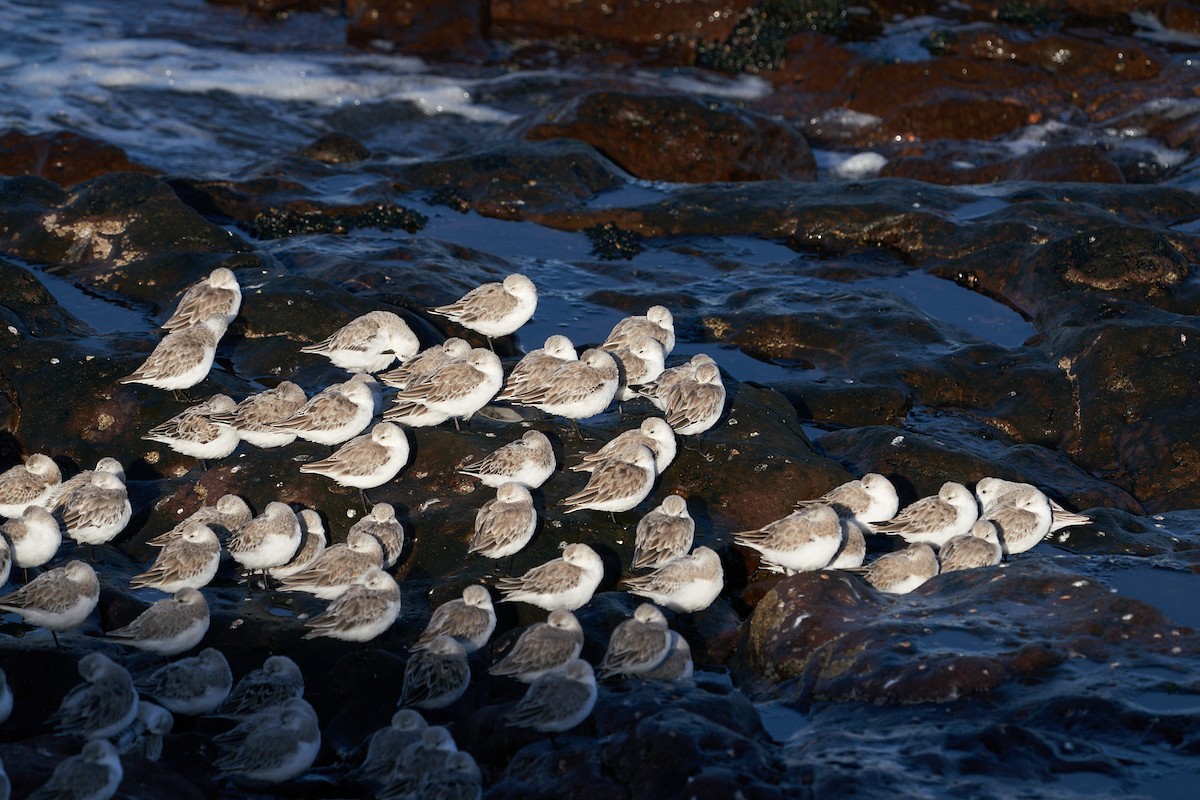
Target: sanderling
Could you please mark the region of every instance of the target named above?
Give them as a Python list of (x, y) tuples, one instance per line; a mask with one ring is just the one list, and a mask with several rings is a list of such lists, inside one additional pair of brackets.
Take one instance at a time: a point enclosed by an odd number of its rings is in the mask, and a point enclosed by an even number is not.
[(479, 478), (484, 485), (494, 488), (511, 481), (522, 484), (531, 489), (540, 487), (553, 473), (556, 467), (556, 460), (551, 442), (542, 431), (528, 430), (519, 439), (502, 446), (484, 458), (466, 465), (459, 469), (460, 473)]
[(684, 379), (674, 389), (667, 393), (663, 409), (668, 423), (680, 435), (695, 435), (711, 429), (723, 414), (726, 397), (726, 390), (720, 376), (719, 368), (714, 364), (701, 364), (696, 370), (695, 379)]
[(923, 498), (902, 509), (897, 516), (886, 522), (872, 524), (874, 532), (898, 535), (910, 543), (925, 542), (937, 547), (955, 536), (968, 532), (978, 517), (978, 505), (974, 496), (961, 483), (947, 482), (940, 487), (939, 494)]
[(163, 443), (178, 453), (203, 461), (223, 458), (231, 454), (237, 447), (241, 437), (236, 428), (229, 423), (216, 421), (212, 415), (231, 413), (236, 407), (236, 403), (228, 395), (216, 394), (205, 401), (190, 407), (175, 417), (150, 429), (142, 438), (146, 440)]
[(506, 655), (489, 669), (490, 674), (498, 676), (508, 676), (525, 683), (531, 683), (544, 674), (562, 671), (568, 662), (579, 657), (584, 641), (583, 630), (574, 614), (565, 610), (555, 610), (550, 613), (546, 621), (533, 624), (523, 631)]
[(992, 522), (998, 531), (1003, 554), (1010, 555), (1025, 552), (1041, 542), (1050, 532), (1053, 514), (1048, 498), (1039, 490), (1032, 487), (1008, 492), (993, 503), (985, 513), (985, 518)]
[(328, 387), (309, 400), (292, 415), (269, 426), (274, 432), (295, 434), (300, 439), (330, 446), (341, 444), (358, 435), (367, 427), (375, 413), (374, 379), (368, 374), (362, 373), (348, 381)]
[(284, 564), (267, 570), (268, 574), (273, 578), (286, 578), (301, 573), (316, 562), (327, 546), (327, 533), (319, 513), (312, 509), (303, 509), (296, 514), (301, 530), (301, 543), (292, 558)]
[(651, 417), (644, 420), (638, 428), (625, 431), (606, 444), (595, 453), (583, 456), (582, 463), (570, 468), (574, 471), (592, 471), (601, 463), (611, 458), (617, 453), (634, 444), (640, 444), (649, 447), (654, 453), (657, 473), (661, 475), (675, 458), (678, 448), (675, 431), (662, 419), (657, 417)]
[(498, 283), (486, 283), (470, 291), (456, 302), (431, 309), (432, 313), (443, 316), (467, 328), (483, 335), (490, 340), (513, 333), (532, 317), (537, 305), (537, 290), (532, 281), (522, 274), (510, 274)]
[(650, 337), (643, 337), (634, 341), (629, 345), (613, 350), (612, 354), (620, 368), (620, 382), (616, 397), (617, 401), (626, 401), (641, 395), (629, 387), (646, 384), (657, 379), (664, 369), (666, 355), (662, 343)]
[(415, 707), (427, 709), (437, 709), (449, 706), (465, 693), (471, 677), (465, 649), (459, 641), (449, 636), (438, 636), (423, 649), (415, 651), (411, 654), (405, 668), (402, 695), (399, 701), (400, 707)]
[(207, 377), (212, 367), (218, 342), (224, 333), (228, 324), (223, 316), (210, 315), (201, 322), (169, 333), (162, 339), (143, 363), (130, 376), (119, 378), (120, 384), (139, 383), (166, 390), (182, 390), (196, 385)]
[(91, 485), (92, 476), (98, 472), (106, 472), (118, 476), (123, 482), (125, 478), (125, 470), (117, 459), (109, 457), (103, 457), (98, 461), (94, 470), (84, 470), (69, 479), (62, 482), (51, 501), (51, 510), (54, 510), (70, 502), (75, 495)]
[(218, 315), (224, 317), (226, 324), (232, 323), (239, 311), (242, 299), (240, 286), (233, 272), (227, 268), (220, 267), (214, 270), (205, 278), (192, 285), (185, 291), (171, 316), (161, 327), (169, 331), (185, 328), (199, 323), (211, 315)]
[(92, 473), (90, 483), (76, 489), (56, 511), (68, 536), (78, 543), (91, 545), (108, 543), (122, 532), (133, 514), (124, 480), (113, 473), (97, 471)]
[(410, 453), (409, 442), (405, 433), (399, 426), (389, 422), (382, 422), (375, 425), (368, 434), (356, 437), (347, 442), (326, 459), (300, 464), (300, 472), (319, 474), (329, 478), (340, 485), (364, 490), (378, 487), (393, 479), (408, 462)]
[(665, 659), (670, 649), (671, 639), (667, 619), (657, 607), (649, 603), (643, 603), (636, 608), (633, 617), (620, 623), (611, 634), (606, 652), (599, 667), (600, 677), (604, 678), (619, 675), (635, 676), (654, 669)]
[(635, 548), (632, 569), (657, 568), (689, 552), (693, 544), (695, 523), (688, 511), (686, 501), (682, 496), (672, 494), (666, 497), (659, 506), (648, 513), (638, 522), (635, 534)]
[(174, 597), (155, 602), (130, 623), (122, 628), (108, 631), (107, 635), (129, 646), (166, 656), (176, 655), (191, 649), (201, 641), (208, 630), (210, 622), (208, 606), (203, 594), (195, 588), (182, 588), (175, 592)]
[(762, 554), (762, 566), (772, 571), (788, 574), (818, 570), (829, 564), (842, 544), (843, 532), (841, 521), (836, 511), (827, 504), (802, 508), (757, 530), (733, 533), (735, 542), (758, 551)]
[(0, 609), (17, 613), (29, 624), (49, 629), (54, 633), (71, 629), (82, 623), (95, 608), (99, 598), (99, 583), (95, 572), (90, 565), (79, 561), (72, 561), (61, 567), (44, 572), (14, 592), (0, 598)]
[(71, 689), (48, 720), (54, 723), (58, 732), (91, 740), (107, 739), (124, 729), (136, 716), (139, 698), (129, 673), (122, 667), (101, 653), (91, 653), (78, 660), (77, 671), (84, 681)]
[(304, 406), (308, 399), (303, 389), (291, 381), (283, 381), (273, 388), (251, 396), (240, 402), (232, 412), (211, 415), (212, 420), (232, 425), (237, 431), (241, 439), (259, 448), (273, 448), (291, 444), (296, 438), (295, 433), (278, 431), (272, 425), (292, 416)]
[(706, 354), (701, 353), (695, 355), (687, 362), (665, 369), (656, 380), (649, 384), (638, 388), (639, 392), (661, 411), (665, 411), (668, 395), (681, 383), (685, 381), (695, 381), (697, 370), (703, 365), (717, 366), (715, 360)]
[[(438, 768), (423, 769), (415, 782), (407, 781), (400, 797), (409, 798), (437, 798), (441, 800), (479, 800), (482, 796), (482, 775), (477, 763), (470, 753), (457, 750), (447, 754), (445, 760)], [(387, 787), (380, 796), (380, 800), (393, 800), (395, 784)]]
[(421, 734), (429, 725), (415, 709), (400, 709), (393, 716), (389, 725), (376, 731), (367, 739), (367, 752), (361, 764), (353, 774), (360, 780), (378, 784), (387, 778), (401, 753), (410, 746), (420, 740)]
[(324, 637), (353, 642), (364, 642), (374, 639), (392, 626), (401, 611), (401, 595), (399, 587), (395, 580), (379, 566), (373, 566), (361, 577), (359, 582), (349, 587), (334, 599), (325, 611), (309, 620), (306, 624), (311, 630), (304, 635), (306, 639)]
[(193, 524), (208, 525), (218, 537), (227, 539), (233, 532), (251, 520), (253, 516), (251, 509), (241, 497), (231, 494), (226, 494), (219, 498), (214, 505), (202, 506), (171, 529), (148, 540), (147, 544), (158, 547), (163, 547), (181, 534), (186, 527)]
[(415, 643), (409, 647), (414, 650), (427, 648), (437, 636), (449, 636), (458, 640), (468, 654), (476, 652), (487, 643), (496, 627), (496, 616), (490, 593), (484, 586), (470, 585), (463, 590), (461, 598), (445, 602), (433, 611), (429, 622)]
[(482, 408), (495, 397), (503, 382), (503, 368), (498, 357), (488, 349), (476, 348), (464, 359), (447, 363), (420, 382), (415, 382), (395, 395), (395, 403), (384, 415), (385, 419), (397, 421), (411, 427), (426, 427), (439, 424), (448, 419), (467, 419)]
[(924, 542), (912, 542), (903, 550), (887, 553), (869, 564), (851, 571), (859, 573), (876, 589), (887, 593), (900, 594), (911, 592), (932, 577), (938, 574), (939, 566), (936, 554), (930, 545)]
[(606, 352), (596, 348), (584, 352), (577, 361), (566, 361), (541, 381), (522, 385), (510, 398), (513, 403), (537, 408), (548, 414), (559, 416), (575, 421), (586, 419), (601, 413), (612, 403), (618, 387), (620, 375), (616, 360)]
[(663, 347), (665, 354), (669, 355), (674, 348), (676, 340), (672, 313), (664, 306), (656, 305), (650, 307), (645, 315), (636, 315), (627, 317), (619, 321), (610, 332), (602, 345), (603, 349), (612, 351), (627, 346), (637, 339), (648, 336), (659, 342)]
[(126, 754), (135, 751), (148, 761), (158, 761), (161, 757), (164, 736), (172, 731), (174, 724), (174, 718), (170, 711), (163, 707), (144, 700), (139, 701), (137, 714), (129, 726), (111, 738), (119, 753)]
[[(1014, 482), (996, 478), (983, 478), (977, 483), (975, 492), (985, 516), (991, 507), (1023, 492), (1034, 491), (1041, 491), (1031, 484)], [(1067, 527), (1092, 524), (1092, 519), (1086, 515), (1068, 511), (1047, 495), (1046, 500), (1052, 511), (1051, 533)]]
[(12, 519), (0, 526), (0, 531), (10, 544), (13, 563), (23, 569), (41, 566), (51, 560), (57, 554), (62, 542), (61, 528), (50, 512), (39, 506), (30, 506), (24, 510), (18, 519)]
[(146, 571), (129, 579), (131, 588), (151, 587), (172, 594), (184, 588), (198, 589), (208, 585), (215, 576), (220, 562), (220, 543), (214, 531), (207, 525), (193, 522), (186, 525), (181, 533), (171, 539), (159, 553), (152, 566)]
[(508, 400), (520, 394), (526, 387), (539, 385), (549, 379), (553, 372), (566, 362), (578, 360), (578, 355), (569, 337), (555, 334), (545, 340), (543, 347), (529, 352), (516, 364), (507, 377), (504, 386), (497, 399)]
[(537, 516), (529, 489), (520, 483), (510, 482), (499, 487), (495, 498), (486, 502), (477, 513), (474, 525), (474, 534), (468, 549), (468, 553), (478, 553), (488, 558), (499, 559), (513, 555), (523, 549), (531, 540), (537, 524)]
[(9, 542), (6, 538), (0, 537), (0, 587), (7, 583), (10, 576), (13, 561)]
[(299, 591), (308, 593), (322, 599), (333, 600), (354, 585), (359, 584), (370, 570), (381, 567), (383, 560), (383, 549), (378, 539), (366, 531), (350, 531), (345, 542), (326, 548), (307, 569), (281, 581), (281, 588), (286, 591)]
[(383, 789), (377, 796), (377, 800), (398, 800), (405, 798), (444, 797), (439, 794), (425, 794), (417, 791), (426, 775), (443, 770), (451, 755), (458, 751), (451, 733), (444, 726), (426, 726), (420, 733), (415, 741), (403, 750), (393, 761), (391, 768), (382, 779)]
[(269, 568), (284, 565), (294, 556), (301, 543), (301, 530), (297, 515), (288, 505), (274, 500), (266, 506), (263, 513), (239, 528), (231, 537), (227, 545), (230, 555), (249, 573), (257, 571), (264, 572)]
[(304, 691), (304, 681), (302, 673), (294, 661), (287, 656), (278, 655), (267, 658), (260, 669), (252, 671), (239, 680), (220, 709), (220, 716), (244, 720), (265, 709), (280, 705), (293, 698), (302, 698)]
[(603, 562), (599, 555), (585, 543), (565, 544), (562, 556), (531, 569), (519, 577), (506, 577), (499, 579), (497, 586), (504, 595), (503, 602), (525, 602), (549, 611), (560, 609), (574, 611), (589, 601), (602, 580), (604, 571)]
[(819, 505), (830, 505), (840, 516), (852, 518), (869, 529), (872, 524), (884, 522), (895, 517), (899, 507), (899, 501), (894, 485), (884, 476), (877, 473), (867, 473), (862, 478), (841, 484), (818, 498), (810, 500), (801, 500), (796, 504), (797, 508)]
[(567, 509), (566, 513), (589, 509), (598, 511), (621, 512), (631, 510), (643, 501), (652, 491), (657, 475), (653, 450), (644, 445), (633, 444), (614, 452), (611, 457), (594, 468), (584, 489), (560, 501)]
[(7, 680), (7, 676), (3, 669), (0, 669), (0, 724), (3, 724), (11, 715), (14, 704), (14, 696), (11, 688)]
[(66, 797), (81, 800), (108, 800), (115, 795), (123, 777), (123, 771), (118, 753), (113, 745), (107, 741), (88, 741), (79, 754), (65, 759), (57, 765), (48, 781), (40, 788), (28, 796), (29, 800), (61, 800)]
[(420, 382), (434, 374), (444, 365), (452, 361), (465, 359), (470, 353), (472, 349), (471, 345), (463, 339), (451, 337), (439, 345), (435, 345), (419, 353), (410, 360), (386, 372), (380, 373), (377, 377), (382, 383), (397, 389), (404, 389), (412, 384)]
[(631, 593), (645, 597), (655, 603), (678, 613), (686, 613), (706, 609), (716, 598), (724, 586), (724, 575), (719, 556), (710, 548), (701, 546), (695, 549), (690, 555), (681, 557), (646, 575), (625, 580), (625, 584)]
[(568, 663), (563, 671), (544, 675), (532, 683), (526, 693), (504, 717), (510, 725), (533, 728), (539, 731), (551, 733), (563, 732), (575, 727), (590, 715), (597, 697), (597, 686), (592, 666), (585, 661), (577, 658)]
[(375, 503), (367, 514), (350, 528), (347, 539), (359, 532), (367, 533), (381, 543), (383, 558), (382, 567), (389, 569), (396, 564), (402, 553), (404, 545), (404, 528), (397, 518), (394, 508), (391, 504), (385, 502)]
[(306, 771), (313, 763), (320, 749), (321, 737), (317, 716), (308, 703), (300, 698), (292, 698), (277, 708), (268, 708), (214, 739), (222, 748), (222, 754), (212, 764), (222, 774), (257, 783), (273, 784), (291, 780)]
[(861, 566), (865, 560), (866, 552), (865, 530), (862, 524), (849, 517), (841, 517), (842, 541), (837, 552), (825, 568), (836, 570), (843, 570), (855, 568)]
[(997, 565), (1002, 561), (1002, 550), (997, 529), (993, 522), (981, 517), (968, 533), (951, 539), (943, 545), (939, 552), (940, 573), (958, 571)]
[(340, 328), (323, 341), (300, 348), (300, 352), (325, 356), (335, 365), (352, 373), (374, 373), (386, 369), (397, 360), (404, 361), (415, 355), (419, 348), (419, 341), (406, 322), (393, 312), (385, 311), (373, 311), (356, 318)]
[(227, 660), (221, 652), (213, 648), (205, 648), (199, 655), (169, 663), (136, 680), (135, 685), (139, 691), (153, 698), (173, 713), (192, 716), (210, 713), (219, 708), (229, 695), (232, 687), (232, 674)]
[(57, 464), (48, 456), (41, 454), (34, 454), (29, 456), (25, 463), (13, 467), (0, 474), (0, 516), (10, 518), (20, 517), (26, 508), (32, 506), (47, 506), (58, 491), (61, 481), (61, 473)]
[(638, 677), (645, 680), (674, 681), (686, 680), (692, 677), (694, 669), (690, 646), (686, 639), (674, 631), (670, 631), (670, 644), (667, 655), (659, 664), (652, 669), (642, 673)]

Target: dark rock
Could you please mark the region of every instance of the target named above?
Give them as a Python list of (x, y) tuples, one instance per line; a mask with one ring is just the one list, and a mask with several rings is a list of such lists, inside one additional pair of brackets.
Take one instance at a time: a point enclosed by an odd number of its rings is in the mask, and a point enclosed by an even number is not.
[(940, 153), (932, 156), (913, 156), (890, 160), (880, 172), (880, 177), (901, 177), (949, 185), (1012, 181), (1125, 183), (1125, 178), (1120, 167), (1099, 147), (1087, 145), (1060, 145), (1041, 148), (1016, 158), (979, 166), (960, 166)]
[(478, 0), (461, 0), (451, 3), (428, 0), (348, 0), (345, 11), (349, 20), (347, 35), (352, 44), (364, 45), (376, 40), (394, 41), (401, 52), (437, 58), (452, 58), (458, 60), (482, 60), (490, 54), (490, 47), (484, 38), (488, 9), (487, 4)]
[(728, 105), (680, 95), (643, 95), (595, 91), (572, 100), (521, 126), (527, 139), (537, 141), (567, 137), (588, 142), (622, 168), (639, 178), (679, 182), (781, 180), (812, 180), (817, 169), (806, 140), (793, 126)]
[(155, 173), (151, 168), (132, 162), (123, 150), (113, 145), (72, 132), (63, 131), (35, 134), (28, 134), (11, 129), (0, 135), (0, 174), (14, 176), (27, 175), (45, 178), (67, 187), (98, 177), (106, 173), (131, 171)]
[(344, 133), (334, 132), (322, 136), (299, 152), (302, 156), (327, 164), (348, 164), (362, 161), (370, 157), (370, 150), (356, 139)]

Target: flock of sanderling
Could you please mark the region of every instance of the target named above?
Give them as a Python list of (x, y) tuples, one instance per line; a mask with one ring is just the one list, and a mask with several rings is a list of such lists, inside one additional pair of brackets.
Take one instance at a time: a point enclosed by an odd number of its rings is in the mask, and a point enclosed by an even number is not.
[[(423, 351), (405, 321), (387, 310), (363, 315), (302, 352), (321, 355), (355, 375), (310, 397), (289, 381), (239, 402), (218, 394), (150, 430), (144, 437), (202, 461), (228, 457), (243, 441), (261, 448), (282, 447), (298, 438), (338, 449), (299, 468), (365, 493), (394, 479), (410, 460), (406, 428), (465, 420), (496, 399), (577, 422), (604, 412), (613, 402), (645, 397), (663, 413), (616, 437), (570, 469), (589, 473), (585, 487), (558, 502), (566, 511), (629, 512), (644, 501), (677, 454), (677, 435), (700, 435), (719, 421), (727, 398), (716, 363), (705, 354), (666, 369), (675, 338), (671, 311), (658, 305), (618, 323), (602, 345), (579, 354), (566, 336), (553, 335), (505, 374), (495, 353), (454, 337)], [(106, 633), (119, 643), (170, 657), (200, 644), (210, 623), (203, 590), (216, 574), (224, 549), (252, 578), (331, 601), (324, 612), (307, 621), (308, 636), (365, 642), (388, 630), (400, 613), (401, 590), (389, 571), (403, 554), (405, 533), (391, 505), (379, 502), (332, 546), (319, 513), (270, 501), (257, 517), (239, 496), (226, 495), (153, 540), (160, 554), (130, 585), (169, 593), (126, 626)], [(176, 714), (228, 716), (238, 724), (218, 737), (220, 773), (263, 784), (290, 780), (310, 768), (320, 748), (320, 731), (298, 666), (285, 656), (274, 656), (235, 685), (225, 656), (211, 648), (136, 678), (99, 652), (78, 661), (82, 683), (67, 695), (52, 719), (60, 732), (86, 740), (83, 752), (62, 762), (37, 797), (111, 797), (122, 777), (119, 753), (135, 750), (156, 759)], [(881, 592), (907, 593), (937, 573), (998, 564), (1004, 555), (1026, 551), (1057, 528), (1090, 521), (1060, 507), (1033, 486), (988, 478), (974, 492), (955, 482), (901, 510), (891, 481), (873, 473), (838, 487), (763, 528), (734, 534), (734, 542), (759, 552), (764, 569), (788, 573), (825, 569), (855, 570)], [(381, 797), (480, 796), (480, 769), (442, 726), (428, 726), (416, 709), (437, 710), (453, 704), (469, 687), (468, 657), (488, 644), (497, 624), (490, 590), (477, 584), (435, 610), (406, 663), (400, 709), (389, 727), (375, 733), (356, 776)], [(587, 604), (604, 576), (602, 558), (585, 543), (563, 544), (560, 557), (495, 584), (504, 601), (529, 603), (550, 612), (546, 621), (529, 626), (489, 672), (530, 684), (526, 694), (507, 715), (508, 723), (554, 734), (571, 729), (590, 714), (597, 696), (594, 668), (580, 657), (584, 635), (573, 611)], [(709, 547), (693, 547), (695, 527), (684, 497), (671, 495), (637, 522), (632, 569), (650, 571), (624, 581), (629, 592), (649, 599), (613, 631), (600, 676), (682, 681), (693, 674), (690, 647), (658, 607), (685, 614), (708, 608), (725, 586), (721, 559)], [(106, 544), (122, 533), (132, 516), (121, 463), (110, 457), (64, 482), (54, 459), (37, 453), (0, 475), (0, 578), (46, 565), (56, 557), (64, 534), (79, 544)], [(532, 430), (461, 470), (497, 492), (477, 513), (468, 552), (493, 559), (510, 558), (531, 540), (539, 522), (531, 494), (558, 469), (551, 442), (542, 431)], [(235, 274), (223, 267), (188, 289), (164, 327), (168, 333), (126, 382), (180, 392), (208, 376), (219, 341), (242, 305)], [(99, 582), (90, 564), (76, 560), (42, 572), (0, 600), (0, 607), (56, 634), (79, 626), (98, 604)], [(513, 333), (532, 317), (537, 290), (525, 275), (509, 275), (433, 312), (491, 339)], [(869, 534), (899, 535), (909, 545), (863, 566)], [(12, 694), (4, 680), (0, 722), (12, 711)], [(383, 406), (383, 383), (393, 402), (372, 427)]]

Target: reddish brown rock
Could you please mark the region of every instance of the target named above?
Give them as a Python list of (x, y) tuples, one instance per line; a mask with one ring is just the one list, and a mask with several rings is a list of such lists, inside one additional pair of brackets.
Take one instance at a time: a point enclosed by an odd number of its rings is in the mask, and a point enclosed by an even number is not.
[(1085, 182), (1124, 183), (1125, 178), (1120, 168), (1100, 147), (1088, 145), (1053, 145), (1032, 151), (1019, 157), (983, 165), (966, 165), (943, 154), (901, 157), (889, 160), (880, 172), (880, 177), (901, 177), (946, 185), (988, 183), (1004, 181)]
[(593, 92), (574, 99), (523, 126), (526, 139), (537, 141), (559, 138), (584, 140), (633, 175), (644, 179), (692, 183), (765, 180), (812, 180), (816, 173), (815, 161), (804, 137), (791, 125), (728, 105), (680, 95), (643, 95), (612, 92)]
[(32, 135), (11, 129), (0, 135), (0, 174), (15, 176), (31, 175), (45, 178), (64, 186), (71, 186), (110, 172), (130, 171), (152, 173), (156, 171), (130, 160), (124, 151), (113, 145), (71, 132), (62, 131)]
[(346, 11), (349, 21), (347, 31), (348, 40), (354, 44), (365, 45), (374, 40), (388, 40), (396, 43), (400, 52), (416, 54), (428, 57), (464, 60), (481, 60), (490, 56), (490, 46), (485, 40), (485, 22), (488, 11), (484, 0), (376, 0), (346, 0)]

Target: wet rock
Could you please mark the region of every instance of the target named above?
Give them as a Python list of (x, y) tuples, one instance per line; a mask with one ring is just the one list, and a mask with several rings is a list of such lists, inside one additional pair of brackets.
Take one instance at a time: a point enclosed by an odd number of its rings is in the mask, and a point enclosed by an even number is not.
[(1169, 623), (1158, 610), (1142, 602), (1111, 593), (1105, 585), (1070, 571), (1070, 567), (1029, 556), (1003, 566), (951, 573), (931, 579), (909, 595), (891, 597), (877, 593), (858, 577), (837, 573), (807, 573), (784, 579), (758, 605), (743, 629), (742, 662), (735, 668), (740, 678), (757, 682), (761, 690), (805, 707), (813, 701), (857, 701), (880, 703), (946, 702), (972, 694), (993, 692), (1010, 681), (1037, 679), (1076, 653), (1097, 662), (1142, 650), (1164, 654), (1193, 635)]
[(1125, 177), (1120, 167), (1099, 147), (1086, 145), (1060, 145), (1041, 148), (1016, 158), (979, 166), (967, 166), (942, 154), (927, 156), (909, 156), (890, 160), (880, 172), (880, 177), (901, 177), (949, 185), (1012, 181), (1125, 183)]
[(451, 3), (433, 0), (347, 0), (346, 9), (348, 20), (347, 37), (352, 44), (365, 45), (376, 40), (393, 41), (401, 52), (437, 58), (453, 58), (457, 60), (482, 60), (490, 54), (490, 47), (484, 39), (488, 11), (487, 4), (476, 0), (461, 0)]
[(732, 106), (679, 95), (641, 95), (611, 92), (593, 92), (571, 100), (522, 126), (525, 138), (535, 141), (567, 137), (587, 142), (621, 167), (639, 178), (680, 182), (745, 181), (786, 179), (811, 180), (816, 176), (815, 162), (805, 139), (793, 126)]
[(322, 136), (300, 151), (302, 156), (327, 164), (347, 164), (360, 162), (370, 157), (370, 150), (358, 140), (347, 134), (334, 132)]
[(11, 128), (0, 135), (0, 174), (14, 176), (27, 175), (45, 178), (67, 187), (98, 177), (106, 173), (128, 171), (154, 173), (150, 168), (131, 161), (123, 150), (113, 145), (72, 132), (63, 131), (35, 134), (27, 134)]

